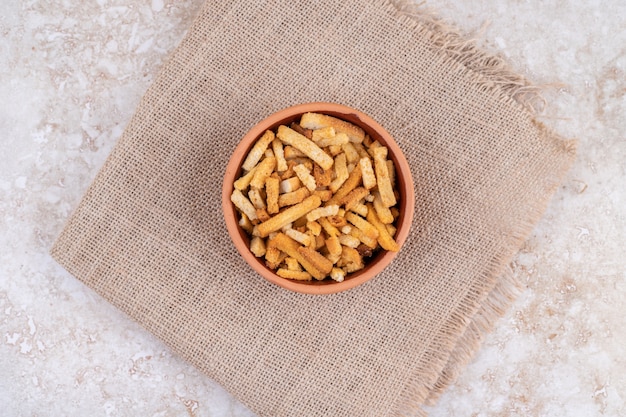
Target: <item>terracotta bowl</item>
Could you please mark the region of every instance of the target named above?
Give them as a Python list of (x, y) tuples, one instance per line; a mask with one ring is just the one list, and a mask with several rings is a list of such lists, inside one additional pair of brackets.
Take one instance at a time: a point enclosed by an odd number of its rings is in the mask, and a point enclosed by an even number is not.
[(395, 257), (398, 253), (383, 250), (367, 260), (365, 268), (352, 274), (348, 274), (341, 283), (328, 278), (322, 281), (299, 281), (282, 278), (266, 266), (263, 259), (255, 257), (249, 249), (249, 236), (238, 224), (238, 212), (230, 200), (234, 181), (241, 176), (241, 164), (256, 141), (267, 129), (274, 130), (280, 125), (288, 125), (294, 121), (299, 121), (301, 115), (307, 112), (313, 112), (325, 114), (344, 120), (359, 126), (374, 139), (388, 147), (388, 158), (394, 161), (396, 172), (396, 186), (400, 195), (398, 207), (400, 214), (395, 224), (397, 228), (395, 239), (401, 247), (408, 236), (414, 212), (414, 198), (413, 183), (409, 166), (401, 150), (386, 130), (369, 116), (355, 109), (334, 103), (306, 103), (284, 109), (273, 114), (260, 122), (247, 133), (236, 148), (227, 166), (222, 191), (222, 203), (224, 217), (229, 234), (236, 248), (247, 263), (260, 275), (272, 283), (289, 290), (310, 294), (329, 294), (351, 289), (371, 279), (381, 272)]

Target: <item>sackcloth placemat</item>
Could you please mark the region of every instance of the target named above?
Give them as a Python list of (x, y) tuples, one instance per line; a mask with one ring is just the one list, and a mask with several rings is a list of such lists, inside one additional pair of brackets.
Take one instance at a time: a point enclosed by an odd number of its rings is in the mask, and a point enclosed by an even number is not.
[[(123, 134), (51, 250), (54, 257), (68, 271), (157, 336), (175, 352), (219, 383), (261, 417), (341, 417), (422, 416), (422, 404), (434, 401), (470, 359), (482, 337), (515, 296), (517, 285), (506, 268), (540, 217), (575, 156), (574, 142), (563, 140), (537, 122), (532, 107), (537, 90), (504, 63), (426, 13), (401, 11), (393, 4), (377, 0), (333, 0), (207, 1), (178, 48), (174, 51), (143, 98)], [(275, 111), (297, 103), (327, 101), (349, 105), (370, 115), (389, 131), (407, 156), (415, 183), (416, 209), (411, 233), (399, 256), (384, 272), (358, 288), (332, 295), (319, 296), (296, 294), (266, 282), (244, 262), (229, 239), (221, 213), (220, 190), (227, 162), (239, 139), (256, 123)]]

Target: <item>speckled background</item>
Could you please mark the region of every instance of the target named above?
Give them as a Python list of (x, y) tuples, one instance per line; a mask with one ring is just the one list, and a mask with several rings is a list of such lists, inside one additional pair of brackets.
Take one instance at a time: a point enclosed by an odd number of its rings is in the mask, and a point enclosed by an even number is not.
[[(0, 339), (0, 416), (106, 415), (249, 417), (253, 415), (215, 383), (172, 354), (162, 344), (60, 268), (48, 255), (48, 249), (121, 133), (143, 93), (191, 23), (202, 1), (52, 0), (45, 2), (6, 0), (0, 6)], [(626, 4), (617, 0), (600, 3), (564, 1), (547, 4), (538, 0), (489, 2), (449, 2), (437, 0), (425, 4), (478, 40), (487, 49), (505, 56), (517, 70), (538, 84), (550, 85), (544, 94), (548, 104), (539, 119), (564, 136), (579, 138), (578, 159), (545, 215), (511, 267), (527, 288), (485, 341), (482, 349), (458, 380), (429, 411), (431, 416), (617, 416), (626, 415), (626, 326), (622, 317), (626, 307), (626, 200), (626, 11)]]

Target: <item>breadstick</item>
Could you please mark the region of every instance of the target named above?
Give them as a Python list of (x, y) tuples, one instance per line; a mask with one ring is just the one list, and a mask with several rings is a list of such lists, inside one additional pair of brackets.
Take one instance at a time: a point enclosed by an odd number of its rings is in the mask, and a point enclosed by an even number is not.
[(278, 129), (276, 136), (282, 141), (290, 145), (304, 153), (307, 156), (317, 163), (324, 169), (331, 169), (334, 160), (312, 141), (295, 131), (281, 124)]
[(289, 256), (296, 259), (302, 266), (302, 267), (314, 277), (319, 280), (323, 279), (326, 275), (319, 270), (300, 253), (298, 249), (302, 247), (299, 243), (290, 238), (283, 233), (277, 233), (275, 237), (269, 240), (268, 246), (276, 248), (282, 252), (286, 253)]
[(258, 232), (260, 237), (267, 237), (272, 232), (277, 231), (287, 224), (292, 222), (305, 215), (310, 211), (320, 206), (321, 204), (321, 199), (317, 196), (313, 195), (308, 197), (300, 203), (297, 204), (283, 211), (264, 222), (258, 225)]
[(374, 166), (377, 182), (378, 190), (380, 193), (382, 203), (387, 207), (395, 206), (396, 201), (388, 169), (386, 155), (387, 157), (387, 148), (382, 146), (371, 149), (374, 157)]
[(249, 153), (241, 167), (245, 170), (250, 171), (256, 165), (264, 154), (270, 143), (274, 140), (275, 136), (273, 132), (268, 130), (262, 136), (255, 144)]
[(396, 241), (391, 236), (388, 231), (385, 224), (381, 222), (376, 213), (375, 209), (370, 206), (369, 207), (367, 218), (367, 220), (378, 230), (379, 234), (377, 240), (381, 247), (386, 250), (397, 252), (400, 248)]
[(363, 129), (353, 124), (331, 116), (317, 113), (304, 113), (301, 118), (300, 125), (305, 128), (310, 129), (318, 129), (332, 126), (337, 133), (345, 133), (349, 138), (351, 142), (361, 143), (363, 140), (365, 135)]

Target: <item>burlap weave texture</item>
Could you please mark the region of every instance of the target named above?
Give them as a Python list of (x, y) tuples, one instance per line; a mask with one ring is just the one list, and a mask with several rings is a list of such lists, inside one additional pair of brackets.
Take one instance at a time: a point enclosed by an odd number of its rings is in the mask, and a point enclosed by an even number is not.
[[(504, 270), (537, 221), (574, 156), (573, 146), (544, 129), (520, 102), (529, 85), (505, 69), (499, 60), (479, 51), (425, 16), (406, 17), (386, 2), (370, 0), (330, 1), (208, 1), (144, 98), (119, 141), (52, 249), (53, 256), (71, 273), (144, 326), (182, 356), (225, 387), (261, 417), (373, 417), (421, 414), (420, 405), (444, 388), (475, 349), (480, 335), (509, 301), (514, 284)], [(310, 101), (330, 101), (352, 106), (372, 116), (392, 134), (406, 155), (415, 181), (416, 211), (411, 233), (399, 256), (383, 273), (361, 287), (336, 295), (316, 296), (291, 293), (265, 282), (244, 263), (229, 240), (220, 210), (220, 189), (226, 164), (240, 137), (259, 120), (284, 107)]]

